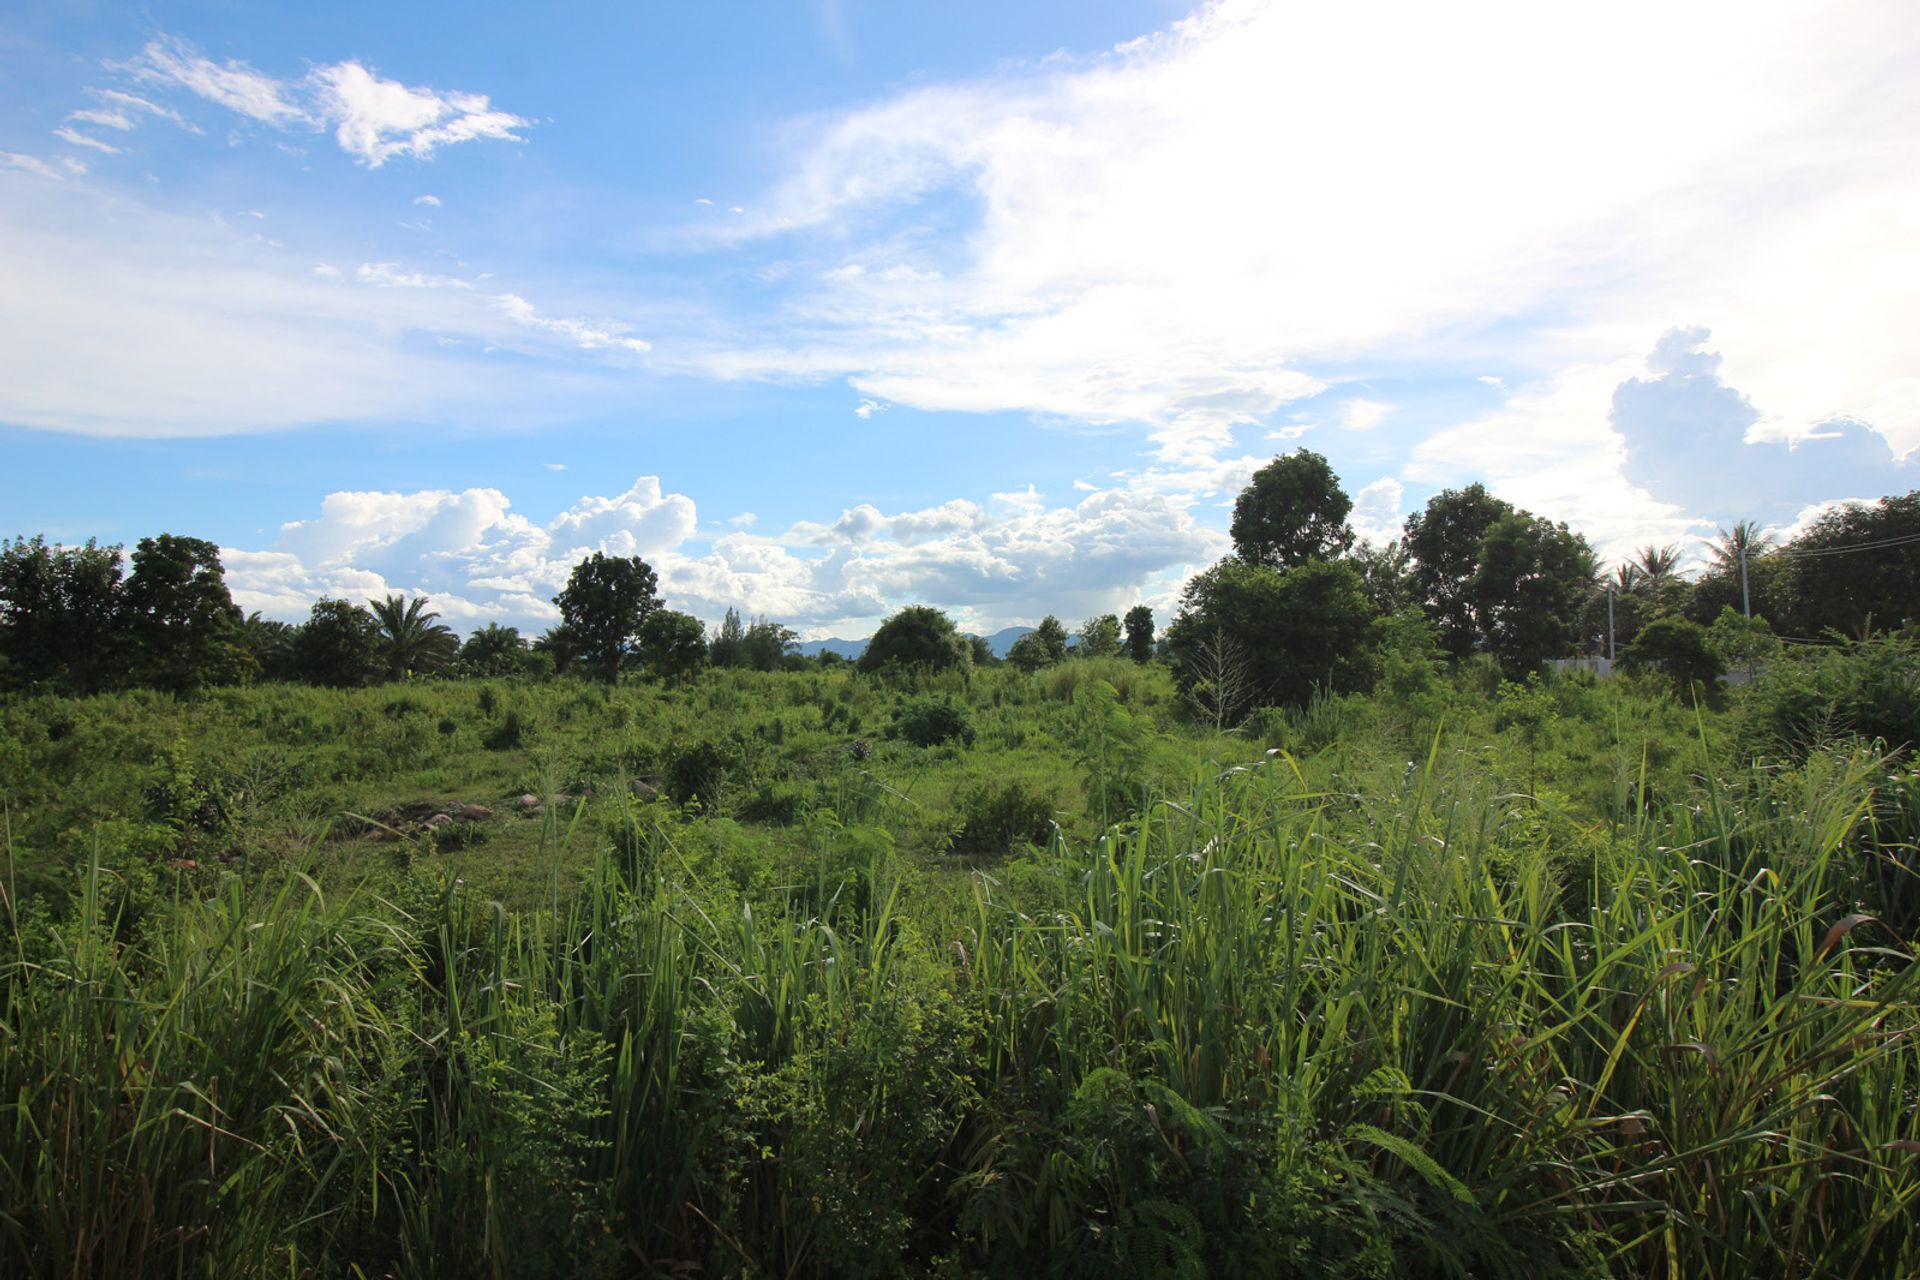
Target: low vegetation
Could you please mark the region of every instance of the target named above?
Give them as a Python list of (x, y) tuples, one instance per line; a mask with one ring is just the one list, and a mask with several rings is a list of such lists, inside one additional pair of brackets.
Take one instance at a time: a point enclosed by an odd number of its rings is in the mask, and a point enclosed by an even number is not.
[(1753, 686), (1700, 706), (1670, 675), (1521, 680), (1391, 644), (1376, 694), (1325, 693), (1219, 728), (1160, 664), (1090, 656), (1044, 666), (679, 672), (671, 681), (469, 678), (336, 690), (274, 684), (202, 692), (18, 696), (0, 706), (0, 785), (7, 821), (0, 987), (0, 1257), (9, 1276), (194, 1275), (1897, 1276), (1920, 1267), (1920, 1040), (1915, 1037), (1920, 654), (1886, 637), (1774, 658)]

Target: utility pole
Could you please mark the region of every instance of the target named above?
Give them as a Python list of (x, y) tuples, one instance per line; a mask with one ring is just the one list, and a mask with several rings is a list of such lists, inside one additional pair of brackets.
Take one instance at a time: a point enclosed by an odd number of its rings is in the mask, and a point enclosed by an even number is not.
[(1607, 656), (1610, 666), (1614, 660), (1614, 588), (1609, 584), (1607, 596), (1608, 604)]
[(1747, 553), (1746, 539), (1742, 537), (1739, 546), (1741, 581), (1743, 605), (1743, 613), (1749, 620), (1751, 617), (1750, 601), (1748, 586)]

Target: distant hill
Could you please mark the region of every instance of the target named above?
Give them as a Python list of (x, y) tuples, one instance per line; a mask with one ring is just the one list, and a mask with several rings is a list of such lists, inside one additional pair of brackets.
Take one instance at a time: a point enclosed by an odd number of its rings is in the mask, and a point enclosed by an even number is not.
[[(864, 651), (868, 639), (829, 638), (820, 640), (800, 642), (793, 650), (802, 656), (815, 657), (824, 652), (831, 652), (849, 659), (857, 659)], [(1015, 641), (1021, 636), (1032, 632), (1035, 628), (1027, 626), (1012, 626), (1001, 630), (986, 638), (989, 651), (999, 658), (1004, 658)]]
[(831, 652), (849, 659), (858, 658), (863, 652), (867, 643), (866, 639), (853, 640), (836, 638), (829, 638), (820, 640), (801, 642), (795, 646), (794, 652), (807, 657), (816, 657), (824, 652)]
[(1028, 626), (1013, 626), (1001, 630), (986, 638), (989, 651), (999, 658), (1005, 658), (1016, 640), (1023, 635), (1031, 633), (1036, 628)]

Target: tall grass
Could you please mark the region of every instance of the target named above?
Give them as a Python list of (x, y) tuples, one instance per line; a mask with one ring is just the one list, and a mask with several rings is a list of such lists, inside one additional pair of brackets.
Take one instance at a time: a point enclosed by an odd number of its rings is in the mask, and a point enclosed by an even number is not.
[[(1912, 952), (1891, 925), (1855, 908), (1889, 770), (1877, 757), (1834, 755), (1788, 775), (1757, 771), (1629, 810), (1570, 862), (1530, 798), (1499, 794), (1477, 763), (1436, 746), (1400, 783), (1353, 794), (1283, 753), (1206, 777), (1083, 845), (976, 873), (966, 922), (950, 930), (883, 842), (824, 819), (809, 826), (815, 882), (751, 896), (702, 877), (664, 829), (635, 816), (632, 839), (598, 853), (581, 885), (515, 914), (423, 869), (390, 898), (326, 896), (298, 870), (191, 892), (129, 929), (97, 858), (60, 923), (7, 903), (0, 980), (0, 1262), (15, 1276), (652, 1274), (700, 1267), (717, 1274), (1252, 1274), (1886, 1276), (1920, 1268), (1920, 1073)], [(557, 859), (574, 833), (549, 806), (548, 849)]]

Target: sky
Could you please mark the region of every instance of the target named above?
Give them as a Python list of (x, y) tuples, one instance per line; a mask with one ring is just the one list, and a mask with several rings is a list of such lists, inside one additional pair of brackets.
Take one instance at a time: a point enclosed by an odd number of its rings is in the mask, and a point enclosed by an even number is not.
[(1474, 483), (1586, 534), (1608, 562), (1650, 543), (1699, 549), (1740, 518), (1790, 532), (1833, 503), (1920, 488), (1920, 31), (1905, 0), (1805, 3), (1164, 3), (1133, 0), (506, 5), (15, 2), (0, 13), (0, 534), (127, 544), (162, 531), (215, 540), (241, 607), (297, 622), (316, 598), (423, 594), (457, 631), (495, 620), (541, 631), (573, 563), (595, 549), (649, 561), (666, 604), (715, 622), (728, 607), (785, 622), (806, 638), (865, 635), (893, 608), (929, 602), (975, 631), (1150, 605), (1166, 620), (1186, 579), (1226, 554), (1232, 500), (1258, 466), (1296, 447), (1327, 455), (1354, 500), (1359, 533), (1384, 540), (1439, 490)]

